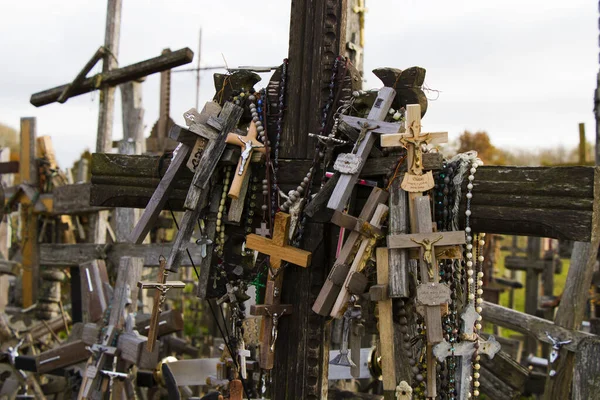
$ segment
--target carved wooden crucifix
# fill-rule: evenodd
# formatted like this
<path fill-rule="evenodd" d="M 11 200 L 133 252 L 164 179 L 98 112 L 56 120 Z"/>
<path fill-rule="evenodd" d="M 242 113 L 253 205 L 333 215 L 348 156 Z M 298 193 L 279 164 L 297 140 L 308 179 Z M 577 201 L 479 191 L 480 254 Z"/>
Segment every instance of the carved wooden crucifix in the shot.
<path fill-rule="evenodd" d="M 352 229 L 346 240 L 330 273 L 312 307 L 313 311 L 320 315 L 325 316 L 329 315 L 345 280 L 349 273 L 355 249 L 362 237 L 361 231 L 366 232 L 363 228 L 364 224 L 371 220 L 378 205 L 385 202 L 388 197 L 388 193 L 380 188 L 374 188 L 361 211 L 357 219 L 352 223 L 352 217 L 346 214 L 342 216 L 336 213 L 331 221 L 339 225 L 345 221 L 350 221 L 347 228 Z"/>
<path fill-rule="evenodd" d="M 430 196 L 419 196 L 414 198 L 414 204 L 412 208 L 414 224 L 411 229 L 417 233 L 398 235 L 390 235 L 387 240 L 389 249 L 404 249 L 419 248 L 420 277 L 421 282 L 417 287 L 416 293 L 417 301 L 417 310 L 425 319 L 427 339 L 427 371 L 435 371 L 435 361 L 432 354 L 432 345 L 443 341 L 442 318 L 442 307 L 446 307 L 450 300 L 450 288 L 446 285 L 439 282 L 439 274 L 436 253 L 436 246 L 452 246 L 465 244 L 465 231 L 441 232 L 433 232 L 433 225 L 430 207 Z M 435 397 L 436 390 L 435 373 L 427 374 L 427 389 L 430 396 Z"/>
<path fill-rule="evenodd" d="M 160 267 L 157 278 L 157 282 L 139 281 L 137 284 L 140 289 L 155 289 L 153 308 L 150 323 L 150 328 L 148 334 L 147 349 L 149 352 L 153 352 L 155 343 L 157 338 L 157 334 L 159 318 L 162 310 L 162 306 L 166 299 L 166 295 L 169 290 L 174 288 L 179 289 L 185 288 L 185 283 L 181 281 L 167 281 L 168 272 L 166 270 L 166 259 L 162 256 L 160 262 Z"/>
<path fill-rule="evenodd" d="M 378 95 L 366 119 L 353 117 L 342 116 L 342 120 L 360 131 L 358 138 L 351 153 L 344 153 L 339 155 L 335 163 L 334 167 L 341 175 L 329 200 L 327 207 L 338 211 L 342 211 L 346 205 L 362 169 L 375 142 L 375 138 L 374 133 L 383 133 L 380 129 L 380 121 L 384 120 L 393 101 L 396 93 L 394 89 L 388 87 L 384 87 L 379 90 Z"/>
<path fill-rule="evenodd" d="M 421 132 L 421 106 L 418 104 L 407 105 L 406 112 L 405 133 L 385 134 L 381 134 L 381 147 L 405 147 L 407 151 L 408 172 L 404 177 L 401 188 L 409 192 L 423 192 L 435 187 L 432 171 L 423 174 L 423 154 L 422 147 L 429 144 L 446 143 L 448 140 L 448 132 L 424 133 Z"/>
<path fill-rule="evenodd" d="M 254 151 L 257 151 L 264 154 L 266 152 L 264 144 L 260 143 L 258 140 L 258 134 L 256 124 L 252 121 L 246 136 L 242 136 L 236 133 L 229 133 L 226 139 L 226 143 L 239 146 L 242 150 L 235 172 L 228 195 L 230 197 L 236 199 L 239 197 L 243 181 L 248 171 L 251 158 Z"/>
<path fill-rule="evenodd" d="M 288 245 L 290 220 L 289 214 L 278 212 L 275 217 L 272 240 L 252 233 L 246 237 L 246 247 L 270 256 L 269 261 L 269 270 L 264 304 L 251 306 L 251 315 L 262 316 L 260 335 L 260 352 L 259 363 L 262 369 L 272 369 L 274 365 L 274 353 L 278 332 L 279 319 L 284 315 L 292 313 L 292 305 L 281 304 L 281 291 L 283 280 L 282 262 L 287 262 L 304 267 L 309 267 L 311 259 L 311 252 Z"/>

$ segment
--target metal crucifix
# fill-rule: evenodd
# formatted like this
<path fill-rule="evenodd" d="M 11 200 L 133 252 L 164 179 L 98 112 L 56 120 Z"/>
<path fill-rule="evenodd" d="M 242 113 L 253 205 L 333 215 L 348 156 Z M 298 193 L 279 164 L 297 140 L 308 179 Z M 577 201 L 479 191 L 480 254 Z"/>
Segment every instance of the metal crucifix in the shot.
<path fill-rule="evenodd" d="M 148 335 L 147 348 L 149 352 L 153 352 L 157 336 L 159 318 L 162 310 L 162 306 L 166 299 L 166 294 L 171 288 L 182 289 L 185 287 L 185 283 L 181 281 L 167 281 L 168 272 L 166 269 L 166 259 L 161 256 L 159 270 L 157 280 L 157 282 L 139 281 L 137 286 L 141 289 L 156 289 L 154 296 L 154 302 Z"/>

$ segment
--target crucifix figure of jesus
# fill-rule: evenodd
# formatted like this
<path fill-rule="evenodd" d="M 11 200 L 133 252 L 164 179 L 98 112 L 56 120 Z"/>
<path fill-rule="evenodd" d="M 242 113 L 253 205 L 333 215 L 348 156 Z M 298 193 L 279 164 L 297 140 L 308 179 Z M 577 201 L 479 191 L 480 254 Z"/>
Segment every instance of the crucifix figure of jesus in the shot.
<path fill-rule="evenodd" d="M 252 305 L 250 313 L 256 316 L 262 316 L 260 336 L 261 340 L 259 362 L 261 368 L 269 370 L 274 367 L 274 354 L 278 333 L 279 321 L 282 316 L 291 314 L 293 310 L 290 304 L 281 304 L 281 290 L 283 282 L 283 272 L 282 267 L 283 261 L 306 267 L 311 263 L 311 253 L 307 251 L 288 245 L 289 237 L 290 215 L 279 211 L 275 216 L 272 240 L 252 233 L 246 237 L 246 247 L 260 252 L 269 255 L 269 270 L 264 303 L 263 305 Z"/>
<path fill-rule="evenodd" d="M 148 333 L 147 350 L 151 353 L 154 349 L 154 347 L 157 337 L 159 318 L 162 310 L 162 306 L 166 299 L 167 291 L 173 288 L 183 289 L 185 287 L 185 283 L 181 281 L 166 281 L 168 273 L 166 269 L 166 259 L 161 256 L 159 274 L 158 272 L 157 282 L 153 282 L 139 281 L 137 286 L 141 289 L 156 289 L 154 296 L 154 302 L 150 324 L 150 328 Z"/>
<path fill-rule="evenodd" d="M 401 185 L 402 189 L 408 192 L 421 193 L 426 191 L 434 187 L 434 183 L 433 176 L 431 171 L 423 172 L 423 165 L 422 160 L 423 148 L 429 144 L 433 144 L 446 143 L 448 139 L 448 132 L 421 133 L 421 106 L 418 104 L 411 104 L 406 107 L 405 133 L 381 134 L 381 147 L 405 147 L 407 150 L 407 159 L 408 171 L 405 175 Z"/>
<path fill-rule="evenodd" d="M 258 132 L 254 120 L 250 125 L 248 132 L 246 136 L 242 136 L 236 133 L 229 133 L 226 139 L 226 143 L 236 145 L 243 149 L 239 159 L 234 178 L 233 178 L 228 196 L 234 199 L 238 198 L 240 194 L 240 191 L 248 170 L 248 165 L 254 151 L 258 151 L 264 155 L 266 151 L 264 145 L 257 140 Z"/>

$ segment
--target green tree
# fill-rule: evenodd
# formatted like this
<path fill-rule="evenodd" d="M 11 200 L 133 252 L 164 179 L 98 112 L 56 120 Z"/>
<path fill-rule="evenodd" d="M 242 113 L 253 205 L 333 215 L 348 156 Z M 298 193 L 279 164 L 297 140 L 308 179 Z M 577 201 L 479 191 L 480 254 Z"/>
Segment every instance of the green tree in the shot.
<path fill-rule="evenodd" d="M 458 140 L 459 141 L 458 152 L 460 153 L 472 150 L 477 151 L 478 155 L 486 165 L 506 165 L 509 158 L 507 153 L 497 148 L 493 145 L 487 132 L 483 131 L 478 131 L 474 133 L 466 130 L 461 135 Z"/>

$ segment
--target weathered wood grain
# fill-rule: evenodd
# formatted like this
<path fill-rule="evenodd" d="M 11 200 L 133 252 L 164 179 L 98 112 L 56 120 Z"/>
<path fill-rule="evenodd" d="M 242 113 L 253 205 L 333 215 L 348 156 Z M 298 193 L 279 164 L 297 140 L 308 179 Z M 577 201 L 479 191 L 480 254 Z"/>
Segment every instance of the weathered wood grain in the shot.
<path fill-rule="evenodd" d="M 176 310 L 169 310 L 161 313 L 159 317 L 157 337 L 159 337 L 183 330 L 183 317 L 180 311 Z M 138 314 L 136 321 L 136 329 L 140 334 L 145 335 L 147 334 L 150 328 L 149 324 L 150 322 L 151 316 Z"/>
<path fill-rule="evenodd" d="M 389 252 L 389 294 L 391 298 L 406 297 L 410 296 L 409 287 L 408 264 L 409 262 L 407 249 L 396 249 L 392 248 Z M 408 199 L 407 192 L 400 188 L 403 177 L 401 174 L 392 183 L 390 188 L 389 205 L 390 210 L 389 221 L 389 235 L 396 235 L 408 233 Z"/>
<path fill-rule="evenodd" d="M 560 304 L 557 311 L 554 324 L 564 329 L 575 330 L 580 329 L 587 307 L 593 272 L 597 264 L 597 256 L 600 239 L 596 237 L 589 243 L 575 242 L 573 249 L 568 274 Z M 575 357 L 574 353 L 568 353 L 561 349 L 558 359 L 553 365 L 556 372 L 555 376 L 547 378 L 544 393 L 544 400 L 555 400 L 568 398 L 572 388 L 573 372 Z M 593 189 L 596 194 L 598 190 L 597 184 Z"/>
<path fill-rule="evenodd" d="M 485 231 L 491 233 L 529 235 L 570 240 L 588 241 L 593 237 L 597 237 L 599 227 L 597 214 L 599 175 L 597 167 L 484 167 L 478 168 L 474 184 L 472 204 L 471 228 L 475 231 Z M 464 211 L 464 200 L 460 209 Z"/>
<path fill-rule="evenodd" d="M 192 146 L 181 143 L 176 154 L 169 166 L 165 174 L 158 185 L 143 213 L 129 237 L 129 242 L 137 244 L 142 243 L 168 200 L 170 194 L 174 187 L 174 184 L 180 172 L 185 165 L 192 150 Z M 174 129 L 184 130 L 175 125 Z"/>
<path fill-rule="evenodd" d="M 125 256 L 138 257 L 142 257 L 144 266 L 151 267 L 159 267 L 159 256 L 168 254 L 171 247 L 169 243 L 144 244 L 137 245 L 121 243 L 108 245 L 102 245 L 91 243 L 82 243 L 78 244 L 40 244 L 40 257 L 42 265 L 53 266 L 76 266 L 91 260 L 102 259 L 106 259 L 113 265 L 118 265 L 120 258 Z M 200 251 L 195 247 L 191 245 L 190 250 L 194 263 L 200 263 L 201 259 Z M 186 266 L 191 266 L 189 259 L 184 258 L 181 265 Z"/>
<path fill-rule="evenodd" d="M 92 213 L 106 209 L 106 207 L 96 207 L 90 205 L 91 185 L 90 183 L 79 183 L 75 184 L 59 186 L 54 188 L 53 193 L 53 214 L 60 215 L 67 215 Z"/>
<path fill-rule="evenodd" d="M 149 75 L 174 68 L 191 62 L 193 58 L 193 51 L 187 47 L 179 50 L 121 68 L 112 70 L 86 79 L 79 85 L 71 89 L 70 97 L 73 97 L 96 90 L 100 81 L 100 86 L 115 86 L 128 81 L 136 80 Z M 62 85 L 57 87 L 33 94 L 30 99 L 30 103 L 37 107 L 56 102 L 68 85 Z"/>
<path fill-rule="evenodd" d="M 563 346 L 564 349 L 575 352 L 579 343 L 585 339 L 595 339 L 600 340 L 596 336 L 581 331 L 564 328 L 550 321 L 491 303 L 483 302 L 482 313 L 483 319 L 487 322 L 508 328 L 524 334 L 530 335 L 542 342 L 552 344 L 546 335 L 547 331 L 553 338 L 560 338 L 561 341 L 568 340 L 572 340 L 572 342 Z"/>
<path fill-rule="evenodd" d="M 394 335 L 392 298 L 386 298 L 378 302 L 379 316 L 378 329 L 382 355 L 381 367 L 382 371 L 384 391 L 395 391 L 397 383 L 395 365 Z M 376 249 L 377 275 L 377 284 L 387 288 L 389 279 L 388 249 L 384 247 Z"/>
<path fill-rule="evenodd" d="M 600 356 L 600 341 L 585 339 L 580 342 L 575 358 L 571 399 L 576 400 L 583 400 L 592 399 L 600 393 Z"/>

